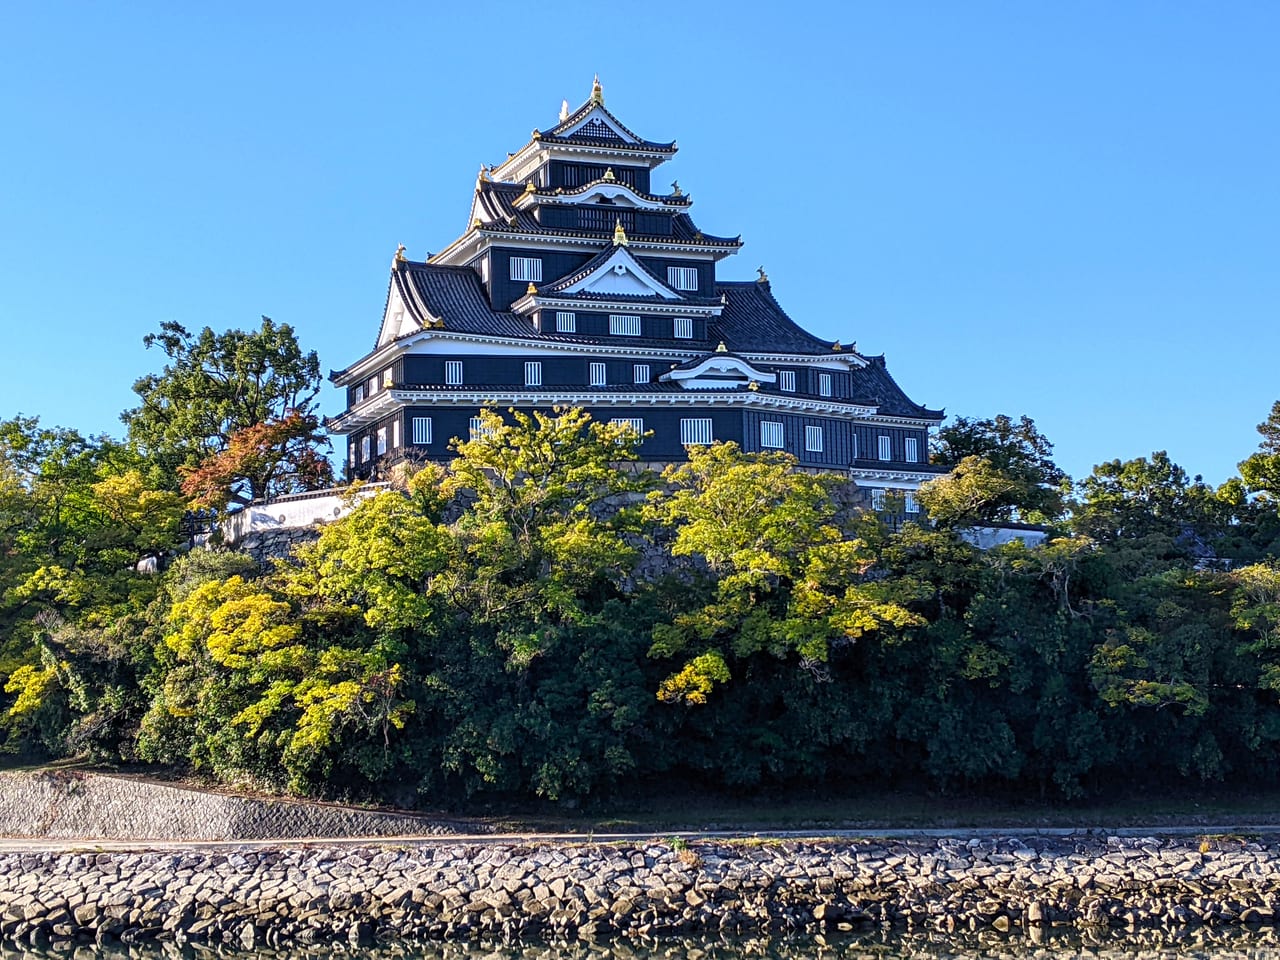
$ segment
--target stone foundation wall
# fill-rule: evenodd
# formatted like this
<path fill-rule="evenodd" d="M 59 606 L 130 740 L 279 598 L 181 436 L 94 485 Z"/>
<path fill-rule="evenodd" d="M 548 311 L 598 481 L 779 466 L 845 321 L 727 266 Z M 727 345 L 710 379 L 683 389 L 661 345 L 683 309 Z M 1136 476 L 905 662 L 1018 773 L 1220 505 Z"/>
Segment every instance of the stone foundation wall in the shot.
<path fill-rule="evenodd" d="M 325 804 L 247 798 L 185 789 L 147 781 L 70 771 L 0 772 L 0 837 L 62 839 L 213 841 L 225 840 L 411 836 L 481 832 L 473 825 Z"/>
<path fill-rule="evenodd" d="M 909 931 L 1037 931 L 1068 924 L 1086 931 L 1138 925 L 1177 929 L 1251 924 L 1271 928 L 1280 899 L 1280 844 L 1236 840 L 1035 840 L 714 842 L 618 844 L 420 842 L 408 845 L 126 853 L 11 854 L 0 856 L 0 937 L 32 940 L 160 940 L 228 942 L 244 947 L 301 943 L 543 936 L 591 940 L 605 935 L 710 934 L 903 928 Z"/>

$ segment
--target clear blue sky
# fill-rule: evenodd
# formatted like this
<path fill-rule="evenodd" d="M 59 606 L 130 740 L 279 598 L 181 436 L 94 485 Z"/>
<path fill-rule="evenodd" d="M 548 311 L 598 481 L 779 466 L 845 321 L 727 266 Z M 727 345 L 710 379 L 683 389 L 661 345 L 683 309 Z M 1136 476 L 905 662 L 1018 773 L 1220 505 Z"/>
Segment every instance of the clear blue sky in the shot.
<path fill-rule="evenodd" d="M 9 0 L 0 24 L 0 417 L 37 413 L 46 422 L 117 434 L 134 378 L 160 364 L 140 341 L 166 319 L 197 329 L 255 325 L 262 314 L 290 323 L 327 368 L 342 368 L 372 347 L 397 242 L 418 259 L 463 231 L 476 170 L 524 144 L 531 128 L 553 126 L 562 97 L 578 106 L 599 71 L 609 107 L 643 137 L 679 140 L 680 155 L 664 169 L 693 195 L 695 221 L 710 233 L 742 234 L 747 245 L 720 275 L 748 279 L 764 263 L 783 306 L 808 329 L 886 356 L 912 398 L 960 415 L 1029 414 L 1055 443 L 1060 464 L 1077 477 L 1101 460 L 1166 450 L 1187 469 L 1219 483 L 1258 445 L 1254 428 L 1280 396 L 1280 10 L 1277 2 L 651 3 L 622 7 L 545 2 L 534 15 L 527 4 L 97 3 Z M 340 409 L 336 391 L 325 388 L 326 413 Z"/>

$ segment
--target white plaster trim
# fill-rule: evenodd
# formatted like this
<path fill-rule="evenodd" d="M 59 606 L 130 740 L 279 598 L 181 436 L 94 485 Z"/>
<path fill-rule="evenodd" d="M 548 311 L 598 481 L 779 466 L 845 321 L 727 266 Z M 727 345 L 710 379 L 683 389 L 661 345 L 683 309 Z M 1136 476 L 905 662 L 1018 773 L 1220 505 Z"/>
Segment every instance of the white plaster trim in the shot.
<path fill-rule="evenodd" d="M 581 237 L 564 237 L 529 234 L 500 234 L 496 231 L 473 227 L 442 251 L 432 256 L 427 263 L 445 265 L 464 265 L 491 247 L 495 246 L 542 251 L 546 246 L 553 246 L 563 251 L 597 253 L 612 244 L 612 239 L 592 239 Z M 703 245 L 678 241 L 662 242 L 631 240 L 628 249 L 652 251 L 668 258 L 683 259 L 703 259 L 709 256 L 717 262 L 738 252 L 739 247 L 727 247 L 716 245 Z"/>
<path fill-rule="evenodd" d="M 572 137 L 574 133 L 583 128 L 594 119 L 599 119 L 623 140 L 628 143 L 635 144 L 639 142 L 637 138 L 621 127 L 620 123 L 614 120 L 600 104 L 595 104 L 580 120 L 566 130 L 560 130 L 554 127 L 555 132 L 547 131 L 550 135 L 567 138 Z"/>
<path fill-rule="evenodd" d="M 917 489 L 921 484 L 945 475 L 904 470 L 865 468 L 850 466 L 849 475 L 855 482 L 866 481 L 865 486 L 899 489 Z"/>
<path fill-rule="evenodd" d="M 630 302 L 626 301 L 587 301 L 559 296 L 544 296 L 540 294 L 525 296 L 513 303 L 511 309 L 518 314 L 527 314 L 539 309 L 553 309 L 589 313 L 620 313 L 686 317 L 707 319 L 720 316 L 724 305 L 695 305 L 677 301 L 663 304 Z"/>
<path fill-rule="evenodd" d="M 642 209 L 674 214 L 686 211 L 689 204 L 676 205 L 649 198 L 620 181 L 597 180 L 583 187 L 560 193 L 523 193 L 513 204 L 518 210 L 542 204 L 552 204 L 576 206 L 593 201 L 595 197 L 600 196 L 616 202 L 619 198 L 628 202 L 625 209 Z"/>
<path fill-rule="evenodd" d="M 360 429 L 384 417 L 393 411 L 397 406 L 393 398 L 394 388 L 382 388 L 374 395 L 366 398 L 342 414 L 331 419 L 326 425 L 327 433 L 334 435 L 344 435 Z"/>
<path fill-rule="evenodd" d="M 682 369 L 671 369 L 659 376 L 659 382 L 676 382 L 687 389 L 723 388 L 723 382 L 709 376 L 716 373 L 736 373 L 744 383 L 753 380 L 762 383 L 774 383 L 777 379 L 776 374 L 758 370 L 742 359 L 728 354 L 713 354 L 692 368 Z"/>

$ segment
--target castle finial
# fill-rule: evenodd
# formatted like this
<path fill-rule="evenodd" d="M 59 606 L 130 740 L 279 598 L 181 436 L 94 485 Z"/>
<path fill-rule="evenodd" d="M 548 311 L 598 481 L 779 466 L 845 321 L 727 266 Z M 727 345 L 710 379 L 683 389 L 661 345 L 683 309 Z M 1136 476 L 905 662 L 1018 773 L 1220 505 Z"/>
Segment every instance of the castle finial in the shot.
<path fill-rule="evenodd" d="M 724 353 L 728 352 L 725 342 L 722 339 L 718 344 L 715 352 L 720 353 Z"/>
<path fill-rule="evenodd" d="M 671 185 L 672 187 L 672 195 L 675 197 L 683 197 L 683 192 L 678 183 L 678 181 L 673 181 Z"/>
<path fill-rule="evenodd" d="M 613 171 L 611 166 L 608 166 L 602 177 L 603 180 L 612 182 L 616 180 L 616 176 Z"/>
<path fill-rule="evenodd" d="M 490 181 L 490 177 L 487 166 L 482 162 L 479 169 L 478 178 L 479 181 L 486 182 Z"/>
<path fill-rule="evenodd" d="M 838 340 L 833 343 L 833 352 L 842 352 L 842 347 L 841 342 Z"/>
<path fill-rule="evenodd" d="M 604 99 L 601 84 L 597 73 L 594 78 L 591 96 L 591 102 L 604 107 Z"/>
<path fill-rule="evenodd" d="M 758 276 L 757 282 L 765 284 L 769 282 L 768 276 L 763 266 L 762 265 L 757 268 Z"/>
<path fill-rule="evenodd" d="M 396 251 L 395 260 L 399 262 L 405 262 L 407 259 L 405 252 L 406 248 L 404 244 L 399 244 Z"/>
<path fill-rule="evenodd" d="M 567 99 L 563 99 L 559 114 L 559 119 L 561 123 L 568 119 L 569 113 L 569 103 Z"/>
<path fill-rule="evenodd" d="M 617 218 L 615 228 L 613 239 L 615 246 L 629 246 L 629 240 L 621 222 L 621 218 Z"/>
<path fill-rule="evenodd" d="M 533 296 L 538 294 L 538 289 L 534 283 L 530 282 L 528 286 L 526 291 L 526 295 Z"/>

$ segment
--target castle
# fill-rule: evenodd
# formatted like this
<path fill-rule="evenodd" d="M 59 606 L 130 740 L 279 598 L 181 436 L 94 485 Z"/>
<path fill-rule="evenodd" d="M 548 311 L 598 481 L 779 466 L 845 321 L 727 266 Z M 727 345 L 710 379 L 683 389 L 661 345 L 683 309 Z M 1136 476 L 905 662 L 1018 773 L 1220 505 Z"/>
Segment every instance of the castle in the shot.
<path fill-rule="evenodd" d="M 374 479 L 400 459 L 448 459 L 450 441 L 480 429 L 479 411 L 579 406 L 601 421 L 626 421 L 645 437 L 639 452 L 646 462 L 680 461 L 689 445 L 734 440 L 744 451 L 787 451 L 805 467 L 846 472 L 878 508 L 887 489 L 904 493 L 907 512 L 916 512 L 910 492 L 938 473 L 927 465 L 928 432 L 944 415 L 912 402 L 889 374 L 884 359 L 813 335 L 794 322 L 777 302 L 763 268 L 755 280 L 718 279 L 718 263 L 740 250 L 741 239 L 704 233 L 690 217 L 691 199 L 675 184 L 664 194 L 653 192 L 653 171 L 677 152 L 675 143 L 643 140 L 608 110 L 598 78 L 587 101 L 546 131 L 534 130 L 529 141 L 497 167 L 480 167 L 467 227 L 460 237 L 424 262 L 411 261 L 400 247 L 392 263 L 384 316 L 373 351 L 330 378 L 346 391 L 346 411 L 329 421 L 330 432 L 347 437 L 347 470 L 352 479 Z"/>

